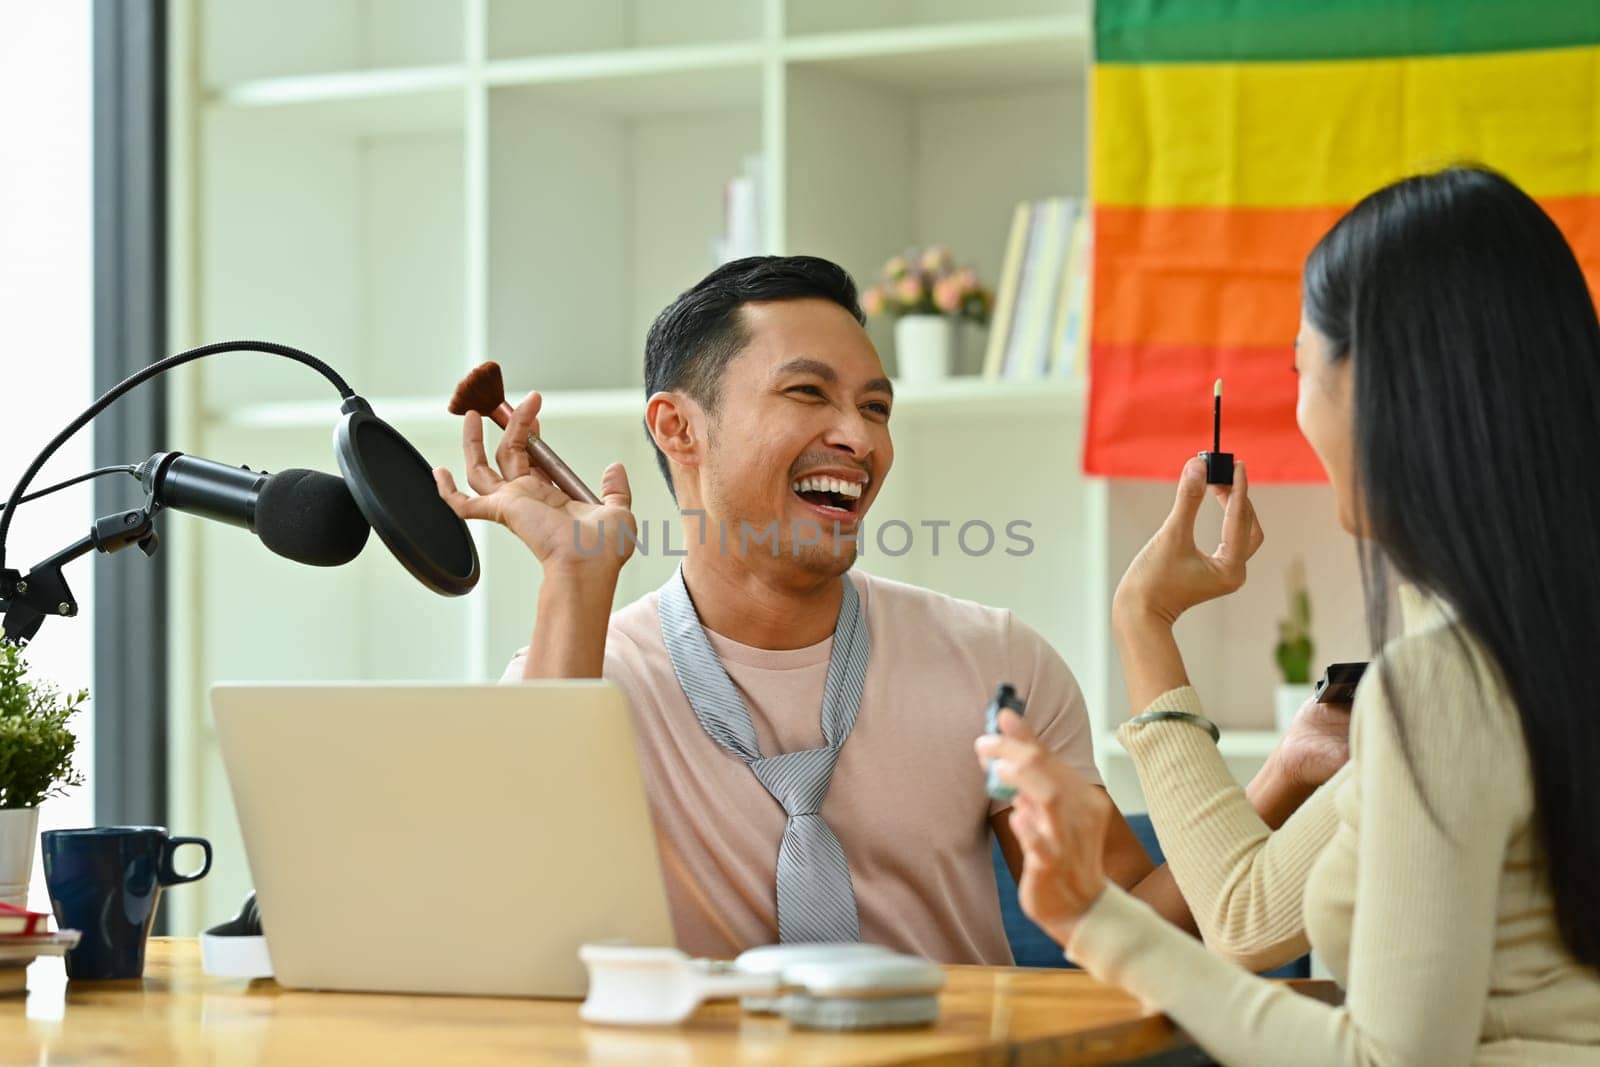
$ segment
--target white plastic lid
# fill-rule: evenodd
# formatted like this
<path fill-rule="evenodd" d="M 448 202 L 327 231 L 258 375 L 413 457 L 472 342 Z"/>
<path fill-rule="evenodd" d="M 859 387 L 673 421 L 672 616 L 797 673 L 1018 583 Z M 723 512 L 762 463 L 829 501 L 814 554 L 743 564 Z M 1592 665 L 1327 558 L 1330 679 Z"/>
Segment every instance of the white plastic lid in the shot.
<path fill-rule="evenodd" d="M 795 943 L 762 946 L 745 951 L 734 960 L 733 967 L 743 973 L 762 975 L 780 974 L 795 964 L 815 962 L 833 962 L 895 955 L 891 950 L 879 945 L 859 943 Z"/>
<path fill-rule="evenodd" d="M 207 975 L 217 977 L 248 978 L 272 978 L 274 971 L 265 937 L 258 935 L 218 935 L 209 930 L 199 935 L 203 969 Z"/>

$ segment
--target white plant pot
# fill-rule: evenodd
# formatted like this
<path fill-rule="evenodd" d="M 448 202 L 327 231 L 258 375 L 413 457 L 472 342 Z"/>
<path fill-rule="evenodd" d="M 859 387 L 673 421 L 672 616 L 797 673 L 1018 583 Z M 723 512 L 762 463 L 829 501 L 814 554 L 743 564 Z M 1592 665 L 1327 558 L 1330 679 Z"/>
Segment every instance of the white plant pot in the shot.
<path fill-rule="evenodd" d="M 896 355 L 899 379 L 909 384 L 944 380 L 950 376 L 955 363 L 956 331 L 954 318 L 942 315 L 917 314 L 900 316 L 895 325 Z"/>
<path fill-rule="evenodd" d="M 22 809 L 0 809 L 0 901 L 26 907 L 38 833 L 38 807 Z"/>
<path fill-rule="evenodd" d="M 1286 731 L 1305 702 L 1311 698 L 1314 692 L 1314 686 L 1310 684 L 1279 684 L 1275 690 L 1275 723 L 1277 731 L 1280 735 Z"/>

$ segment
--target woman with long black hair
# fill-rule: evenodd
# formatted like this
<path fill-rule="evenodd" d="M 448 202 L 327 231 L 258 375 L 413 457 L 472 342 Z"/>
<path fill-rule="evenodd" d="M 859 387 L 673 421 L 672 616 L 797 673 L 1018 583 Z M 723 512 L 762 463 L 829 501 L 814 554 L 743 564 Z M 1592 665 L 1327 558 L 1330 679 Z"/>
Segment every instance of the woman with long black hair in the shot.
<path fill-rule="evenodd" d="M 1085 968 L 1170 1014 L 1219 1060 L 1231 1064 L 1600 1063 L 1600 694 L 1593 683 L 1600 646 L 1600 324 L 1580 267 L 1556 226 L 1534 201 L 1501 176 L 1476 168 L 1454 168 L 1388 185 L 1356 206 L 1317 244 L 1304 269 L 1297 422 L 1328 471 L 1343 526 L 1359 539 L 1376 660 L 1355 695 L 1350 762 L 1276 832 L 1268 831 L 1231 779 L 1185 673 L 1171 625 L 1185 609 L 1238 589 L 1261 538 L 1241 463 L 1225 502 L 1222 545 L 1209 556 L 1196 549 L 1192 527 L 1206 490 L 1200 460 L 1185 466 L 1173 513 L 1123 576 L 1112 622 L 1137 716 L 1122 728 L 1173 871 L 1213 952 L 1188 939 L 1106 880 L 1098 865 L 1109 801 L 1035 744 L 1021 718 L 1007 715 L 1001 738 L 979 740 L 979 753 L 1021 790 L 1011 820 L 1026 851 L 1022 906 Z M 1310 944 L 1347 990 L 1337 1009 L 1253 977 L 1245 970 L 1296 956 Z M 1399 578 L 1404 633 L 1388 641 L 1389 573 Z"/>

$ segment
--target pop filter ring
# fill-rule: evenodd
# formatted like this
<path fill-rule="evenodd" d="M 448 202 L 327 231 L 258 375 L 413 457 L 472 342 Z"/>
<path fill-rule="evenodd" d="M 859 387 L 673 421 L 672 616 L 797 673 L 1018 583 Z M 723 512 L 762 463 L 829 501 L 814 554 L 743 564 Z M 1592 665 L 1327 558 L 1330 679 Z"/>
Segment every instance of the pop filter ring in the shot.
<path fill-rule="evenodd" d="M 363 398 L 352 394 L 340 406 L 345 413 L 335 432 L 335 452 L 341 472 L 359 510 L 395 558 L 412 576 L 438 594 L 459 597 L 474 588 L 481 573 L 476 545 L 465 524 L 438 495 L 431 478 L 432 466 L 403 435 L 374 414 Z M 403 503 L 386 499 L 378 487 L 390 483 L 373 465 L 374 456 L 364 453 L 359 443 L 372 440 L 374 434 L 384 435 L 406 463 L 414 462 L 419 493 Z M 459 532 L 459 543 L 448 548 L 449 562 L 427 548 L 412 534 L 420 518 L 431 518 L 430 527 Z M 419 508 L 435 512 L 432 516 L 418 516 Z"/>

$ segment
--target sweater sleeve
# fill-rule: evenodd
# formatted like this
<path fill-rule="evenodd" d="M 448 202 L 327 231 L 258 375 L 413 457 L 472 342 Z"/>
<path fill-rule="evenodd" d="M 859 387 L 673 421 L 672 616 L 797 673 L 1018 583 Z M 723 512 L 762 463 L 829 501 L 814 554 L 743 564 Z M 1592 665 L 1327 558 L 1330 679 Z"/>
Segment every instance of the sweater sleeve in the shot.
<path fill-rule="evenodd" d="M 1337 820 L 1332 797 L 1351 769 L 1349 763 L 1313 794 L 1275 833 L 1262 821 L 1229 770 L 1212 739 L 1194 725 L 1178 721 L 1159 721 L 1146 724 L 1125 723 L 1117 735 L 1133 759 L 1166 860 L 1209 948 L 1251 970 L 1263 970 L 1302 956 L 1307 948 L 1303 919 L 1303 891 L 1313 862 L 1333 835 Z M 1159 696 L 1149 707 L 1201 714 L 1199 697 L 1191 687 L 1184 687 Z"/>
<path fill-rule="evenodd" d="M 1283 1063 L 1288 1049 L 1303 1066 L 1464 1064 L 1476 1048 L 1488 989 L 1499 879 L 1505 848 L 1527 790 L 1525 751 L 1515 741 L 1459 659 L 1438 648 L 1452 637 L 1431 635 L 1389 658 L 1398 707 L 1390 706 L 1379 683 L 1363 686 L 1354 707 L 1352 761 L 1360 794 L 1356 886 L 1347 1003 L 1335 1009 L 1253 976 L 1203 949 L 1112 885 L 1077 924 L 1069 946 L 1072 957 L 1098 977 L 1128 989 L 1151 1007 L 1168 1012 L 1218 1060 L 1241 1065 Z M 1406 744 L 1395 725 L 1404 716 Z"/>

